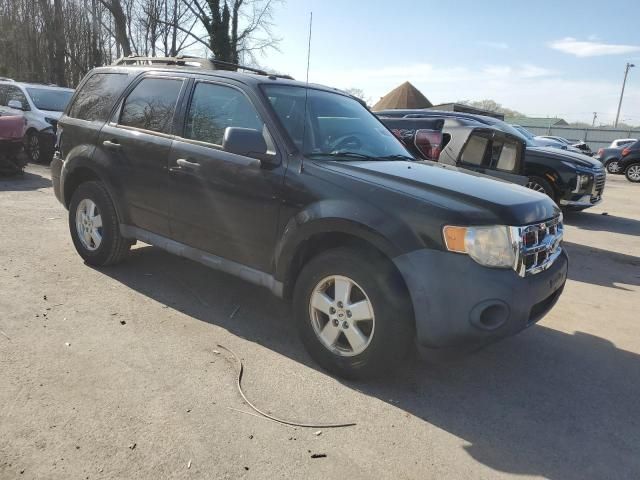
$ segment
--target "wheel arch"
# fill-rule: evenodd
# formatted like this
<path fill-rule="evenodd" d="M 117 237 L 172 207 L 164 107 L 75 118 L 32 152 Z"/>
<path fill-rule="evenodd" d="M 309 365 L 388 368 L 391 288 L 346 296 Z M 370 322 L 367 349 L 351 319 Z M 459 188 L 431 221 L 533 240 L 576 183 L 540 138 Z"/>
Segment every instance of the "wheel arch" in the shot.
<path fill-rule="evenodd" d="M 287 299 L 291 298 L 299 275 L 305 265 L 312 259 L 320 254 L 329 250 L 341 247 L 350 247 L 363 252 L 368 256 L 388 264 L 393 275 L 396 276 L 402 288 L 407 289 L 404 279 L 392 259 L 401 253 L 400 249 L 389 241 L 381 234 L 366 225 L 343 219 L 324 219 L 324 221 L 316 221 L 313 225 L 309 225 L 293 239 L 283 242 L 278 249 L 281 253 L 276 264 L 276 276 L 283 284 L 283 297 Z"/>

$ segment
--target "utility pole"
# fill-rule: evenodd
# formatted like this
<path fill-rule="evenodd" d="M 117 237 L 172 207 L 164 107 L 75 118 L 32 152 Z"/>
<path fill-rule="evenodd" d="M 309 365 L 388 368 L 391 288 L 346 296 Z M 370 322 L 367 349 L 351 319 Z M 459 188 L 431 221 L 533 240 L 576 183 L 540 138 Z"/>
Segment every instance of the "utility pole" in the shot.
<path fill-rule="evenodd" d="M 595 125 L 595 122 L 597 118 L 598 117 L 597 112 L 593 112 L 593 116 L 592 127 L 596 126 Z"/>
<path fill-rule="evenodd" d="M 617 112 L 614 128 L 617 128 L 623 98 L 625 87 L 626 82 L 629 70 L 631 68 L 635 67 L 635 65 L 630 63 L 627 63 L 626 65 L 624 77 L 622 85 L 621 93 L 618 107 Z"/>

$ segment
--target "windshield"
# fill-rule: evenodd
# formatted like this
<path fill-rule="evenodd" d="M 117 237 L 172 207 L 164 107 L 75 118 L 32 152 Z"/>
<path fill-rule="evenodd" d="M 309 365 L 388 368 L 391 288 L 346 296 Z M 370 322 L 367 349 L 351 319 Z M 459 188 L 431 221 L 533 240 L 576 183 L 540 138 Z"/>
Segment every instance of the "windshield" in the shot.
<path fill-rule="evenodd" d="M 412 159 L 409 153 L 379 120 L 357 101 L 340 94 L 309 88 L 285 85 L 267 85 L 263 87 L 273 109 L 294 143 L 304 155 L 317 157 L 328 156 L 344 159 Z M 305 119 L 305 98 L 307 93 L 306 114 Z"/>
<path fill-rule="evenodd" d="M 55 111 L 60 112 L 64 111 L 74 91 L 48 89 L 42 88 L 26 88 L 36 108 L 42 110 Z"/>

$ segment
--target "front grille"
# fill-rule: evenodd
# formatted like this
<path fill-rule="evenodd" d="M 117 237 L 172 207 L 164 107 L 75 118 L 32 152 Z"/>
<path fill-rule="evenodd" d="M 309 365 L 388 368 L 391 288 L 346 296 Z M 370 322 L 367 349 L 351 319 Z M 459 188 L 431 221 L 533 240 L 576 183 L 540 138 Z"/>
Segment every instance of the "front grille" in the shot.
<path fill-rule="evenodd" d="M 516 241 L 517 256 L 515 267 L 516 272 L 522 277 L 535 274 L 545 270 L 550 267 L 560 254 L 562 249 L 561 244 L 563 233 L 563 227 L 561 215 L 556 218 L 543 222 L 521 227 L 512 227 L 512 236 Z"/>
<path fill-rule="evenodd" d="M 592 201 L 598 201 L 602 196 L 606 181 L 606 174 L 604 169 L 602 168 L 595 173 L 594 178 L 594 184 L 592 194 Z"/>

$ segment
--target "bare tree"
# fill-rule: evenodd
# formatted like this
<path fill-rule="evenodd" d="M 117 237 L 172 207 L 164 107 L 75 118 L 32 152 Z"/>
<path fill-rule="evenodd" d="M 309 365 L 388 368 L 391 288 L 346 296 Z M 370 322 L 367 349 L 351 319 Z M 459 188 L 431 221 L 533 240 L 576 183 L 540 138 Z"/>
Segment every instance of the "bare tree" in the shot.
<path fill-rule="evenodd" d="M 189 36 L 209 48 L 217 60 L 236 63 L 245 58 L 255 63 L 256 55 L 272 48 L 277 48 L 279 41 L 273 34 L 273 19 L 274 7 L 278 0 L 216 0 L 182 0 L 207 33 L 208 37 L 205 41 L 189 31 Z"/>

